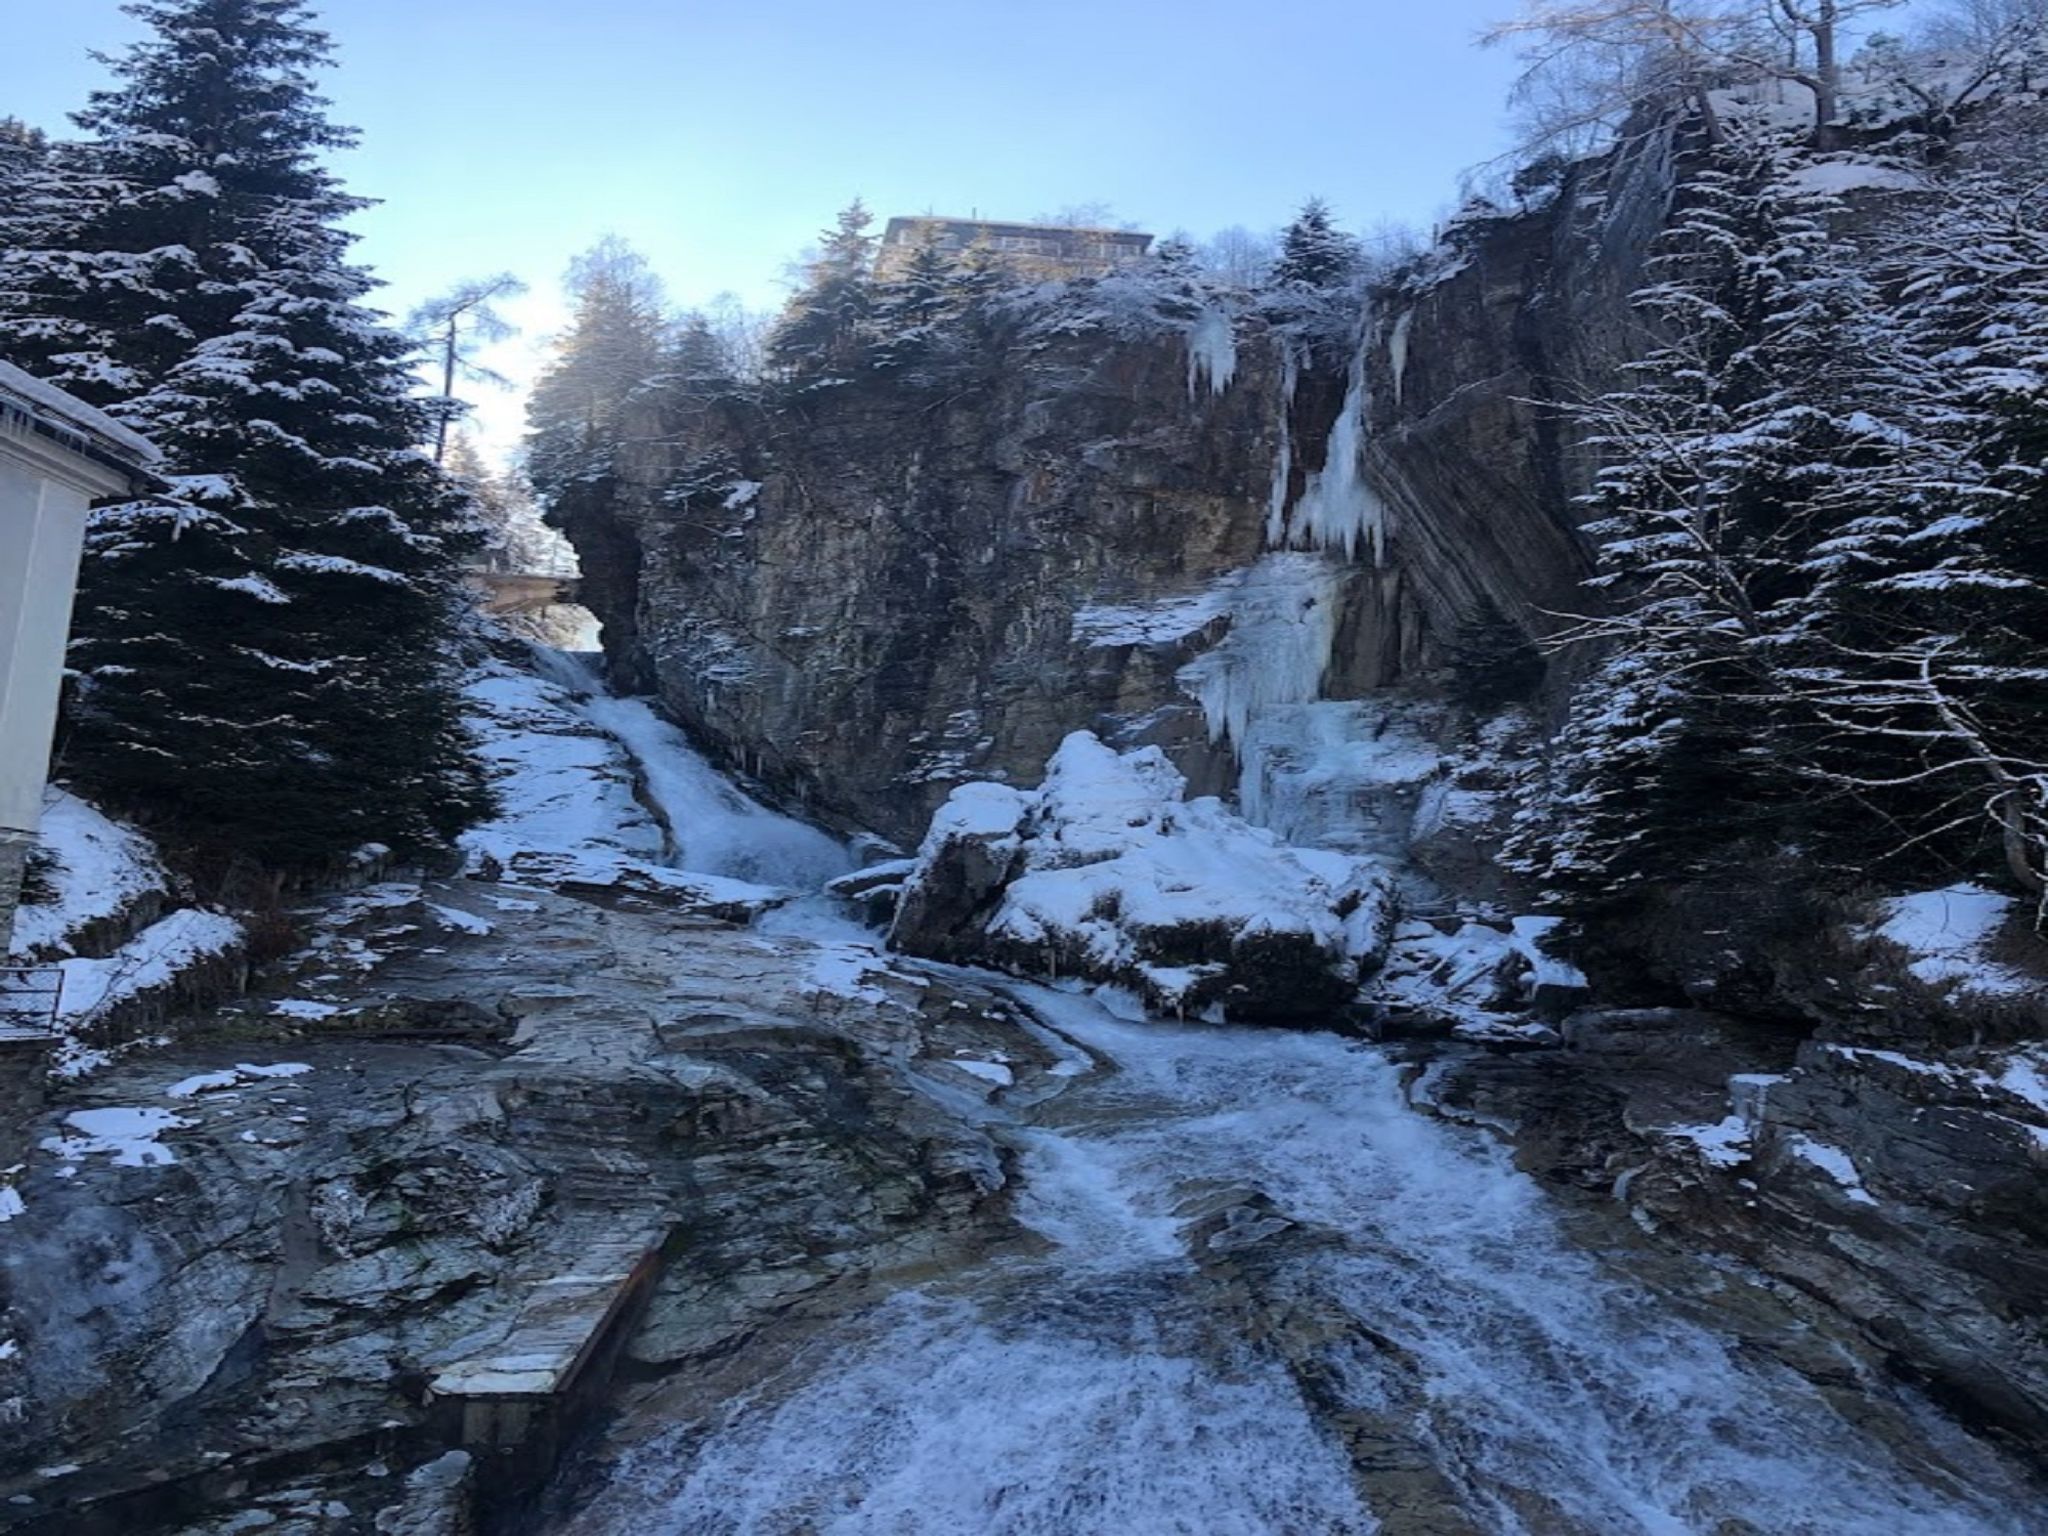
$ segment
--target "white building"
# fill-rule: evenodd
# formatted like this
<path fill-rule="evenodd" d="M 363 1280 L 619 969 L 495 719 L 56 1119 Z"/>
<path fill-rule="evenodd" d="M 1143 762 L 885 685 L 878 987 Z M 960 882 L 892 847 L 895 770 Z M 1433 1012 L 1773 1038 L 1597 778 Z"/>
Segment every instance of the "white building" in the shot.
<path fill-rule="evenodd" d="M 94 500 L 138 493 L 153 485 L 158 452 L 149 442 L 82 402 L 0 361 L 0 954 L 4 954 L 18 900 L 22 869 L 39 824 L 88 507 Z"/>

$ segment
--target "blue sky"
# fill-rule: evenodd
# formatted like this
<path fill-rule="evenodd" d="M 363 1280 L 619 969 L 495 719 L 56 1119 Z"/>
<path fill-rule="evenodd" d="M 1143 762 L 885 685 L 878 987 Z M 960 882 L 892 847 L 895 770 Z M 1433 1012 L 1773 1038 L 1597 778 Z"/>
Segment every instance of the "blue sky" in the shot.
<path fill-rule="evenodd" d="M 1386 218 L 1426 224 L 1452 201 L 1458 172 L 1498 152 L 1511 58 L 1475 48 L 1476 34 L 1515 0 L 1229 0 L 902 0 L 877 6 L 806 0 L 331 0 L 320 7 L 342 62 L 327 82 L 339 118 L 363 129 L 364 144 L 340 162 L 352 190 L 385 202 L 360 219 L 361 255 L 393 285 L 384 302 L 397 311 L 463 277 L 512 268 L 537 290 L 518 307 L 530 337 L 498 360 L 515 375 L 528 371 L 533 339 L 559 321 L 552 290 L 571 253 L 612 231 L 642 247 L 684 302 L 731 290 L 756 307 L 779 301 L 783 264 L 856 194 L 878 213 L 927 211 L 1021 218 L 1066 205 L 1101 201 L 1153 232 L 1279 225 L 1306 195 L 1323 194 L 1355 226 Z M 116 0 L 22 1 L 0 61 L 0 109 L 55 130 L 102 75 L 85 50 L 118 48 L 137 33 Z M 517 416 L 507 401 L 488 409 L 494 436 L 508 433 Z"/>

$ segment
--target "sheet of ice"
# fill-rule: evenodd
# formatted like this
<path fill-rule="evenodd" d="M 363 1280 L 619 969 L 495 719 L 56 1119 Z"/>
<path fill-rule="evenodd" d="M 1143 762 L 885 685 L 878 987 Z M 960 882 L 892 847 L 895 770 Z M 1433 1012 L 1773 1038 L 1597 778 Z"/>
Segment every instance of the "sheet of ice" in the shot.
<path fill-rule="evenodd" d="M 594 691 L 580 702 L 585 718 L 625 746 L 637 764 L 647 794 L 666 821 L 674 845 L 667 862 L 687 871 L 800 891 L 813 891 L 853 868 L 855 862 L 847 846 L 816 827 L 774 811 L 745 795 L 690 744 L 684 733 L 645 702 Z"/>
<path fill-rule="evenodd" d="M 27 1207 L 18 1189 L 10 1184 L 0 1184 L 0 1223 L 11 1221 L 14 1217 L 25 1213 Z M 7 1353 L 0 1353 L 0 1359 L 9 1358 L 13 1351 L 12 1341 L 3 1347 Z"/>
<path fill-rule="evenodd" d="M 65 1115 L 65 1123 L 74 1134 L 44 1139 L 42 1148 L 67 1161 L 78 1161 L 95 1154 L 107 1154 L 118 1167 L 168 1166 L 178 1160 L 157 1138 L 169 1131 L 190 1126 L 193 1122 L 162 1108 L 151 1107 L 113 1107 L 75 1111 Z"/>
<path fill-rule="evenodd" d="M 1409 344 L 1415 311 L 1411 308 L 1403 311 L 1390 331 L 1388 339 L 1389 365 L 1395 405 L 1400 405 L 1404 396 L 1405 379 L 1409 358 Z"/>
<path fill-rule="evenodd" d="M 2013 911 L 2014 899 L 1967 882 L 1903 896 L 1880 903 L 1883 919 L 1871 933 L 1911 955 L 1907 968 L 1914 977 L 1928 985 L 1956 991 L 2006 995 L 2031 991 L 2039 984 L 1987 957 L 1984 950 Z"/>
<path fill-rule="evenodd" d="M 489 856 L 503 866 L 518 852 L 564 852 L 603 849 L 652 862 L 662 859 L 666 843 L 659 823 L 634 797 L 632 762 L 624 750 L 585 718 L 573 693 L 560 682 L 495 662 L 481 670 L 464 689 L 467 718 L 479 741 L 480 754 L 501 802 L 498 816 L 463 835 L 461 844 L 473 859 Z"/>
<path fill-rule="evenodd" d="M 1269 489 L 1265 527 L 1265 543 L 1268 548 L 1280 548 L 1285 540 L 1286 515 L 1292 490 L 1294 451 L 1292 428 L 1292 409 L 1298 385 L 1300 360 L 1292 347 L 1284 347 L 1276 436 L 1278 445 Z"/>
<path fill-rule="evenodd" d="M 1421 788 L 1441 771 L 1442 752 L 1393 706 L 1369 700 L 1264 705 L 1253 713 L 1241 747 L 1238 805 L 1246 820 L 1270 830 L 1289 843 L 1392 857 L 1405 856 Z"/>
<path fill-rule="evenodd" d="M 150 893 L 168 891 L 170 881 L 151 843 L 136 830 L 111 819 L 74 794 L 52 785 L 45 793 L 38 840 L 42 850 L 54 860 L 49 874 L 50 900 L 22 904 L 16 915 L 12 952 L 55 956 L 69 951 L 68 937 L 89 923 L 116 916 Z"/>
<path fill-rule="evenodd" d="M 1324 465 L 1309 475 L 1299 500 L 1283 512 L 1280 537 L 1268 540 L 1275 547 L 1327 550 L 1341 549 L 1346 560 L 1356 559 L 1361 548 L 1368 549 L 1376 563 L 1383 557 L 1387 531 L 1387 508 L 1367 477 L 1364 460 L 1368 419 L 1371 403 L 1369 360 L 1374 335 L 1369 325 L 1354 354 L 1346 396 L 1329 434 Z"/>

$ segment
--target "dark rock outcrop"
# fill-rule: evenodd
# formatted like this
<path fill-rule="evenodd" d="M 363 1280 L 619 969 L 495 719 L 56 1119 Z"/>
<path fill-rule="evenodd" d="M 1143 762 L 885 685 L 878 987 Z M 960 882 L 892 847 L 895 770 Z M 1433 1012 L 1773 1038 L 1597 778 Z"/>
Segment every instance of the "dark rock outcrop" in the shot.
<path fill-rule="evenodd" d="M 2048 1282 L 2048 1095 L 2038 1051 L 1963 1051 L 1917 1054 L 1798 1039 L 1789 1031 L 1712 1013 L 1665 1009 L 1583 1013 L 1567 1023 L 1565 1049 L 1510 1057 L 1464 1055 L 1432 1069 L 1423 1098 L 1441 1113 L 1490 1125 L 1510 1135 L 1525 1169 L 1624 1201 L 1641 1223 L 1686 1249 L 1704 1242 L 1841 1311 L 1898 1371 L 1921 1382 L 1970 1419 L 2036 1446 L 2048 1443 L 2048 1355 L 2043 1328 Z"/>

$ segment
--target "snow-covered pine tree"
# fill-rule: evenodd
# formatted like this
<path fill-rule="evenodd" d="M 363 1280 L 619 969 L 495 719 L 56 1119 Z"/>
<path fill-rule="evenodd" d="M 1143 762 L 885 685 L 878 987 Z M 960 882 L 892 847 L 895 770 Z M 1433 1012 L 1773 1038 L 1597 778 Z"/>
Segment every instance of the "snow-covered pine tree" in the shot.
<path fill-rule="evenodd" d="M 535 386 L 528 404 L 528 473 L 544 501 L 555 502 L 573 486 L 610 474 L 620 415 L 628 400 L 663 371 L 672 338 L 664 287 L 641 255 L 616 237 L 608 237 L 571 262 L 565 285 L 572 309 L 571 325 L 556 341 L 554 358 Z"/>
<path fill-rule="evenodd" d="M 414 395 L 410 345 L 362 303 L 374 283 L 348 261 L 343 219 L 363 204 L 344 194 L 319 157 L 353 136 L 328 120 L 311 78 L 331 52 L 301 0 L 145 0 L 128 8 L 152 33 L 111 65 L 116 79 L 77 119 L 93 137 L 67 178 L 62 216 L 44 221 L 41 242 L 0 256 L 0 351 L 150 433 L 168 453 L 175 495 L 100 509 L 89 530 L 74 658 L 81 685 L 63 749 L 65 770 L 104 799 L 155 821 L 203 855 L 244 857 L 273 868 L 315 868 L 373 841 L 411 852 L 445 842 L 487 803 L 460 721 L 451 659 L 457 559 L 475 537 L 466 501 L 419 450 L 429 415 Z"/>
<path fill-rule="evenodd" d="M 1364 274 L 1364 251 L 1357 238 L 1336 226 L 1328 206 L 1319 198 L 1311 198 L 1282 234 L 1279 254 L 1266 279 L 1259 306 L 1301 358 L 1334 367 L 1347 365 L 1355 348 L 1359 309 L 1358 285 Z"/>
<path fill-rule="evenodd" d="M 1653 282 L 1635 296 L 1662 338 L 1633 369 L 1633 384 L 1577 411 L 1602 459 L 1585 531 L 1596 540 L 1601 573 L 1591 584 L 1610 607 L 1565 637 L 1600 643 L 1604 653 L 1550 752 L 1547 786 L 1523 811 L 1508 857 L 1570 901 L 1598 904 L 1644 882 L 1695 873 L 1741 838 L 1792 836 L 1813 783 L 1795 771 L 1811 702 L 1786 672 L 1801 598 L 1811 585 L 1804 554 L 1849 512 L 1848 485 L 1894 452 L 1898 436 L 1869 409 L 1871 363 L 1842 355 L 1842 335 L 1880 339 L 1883 305 L 1832 236 L 1832 199 L 1804 188 L 1795 175 L 1807 151 L 1793 138 L 1734 123 L 1681 190 L 1681 202 L 1652 262 Z"/>
<path fill-rule="evenodd" d="M 1883 266 L 1898 297 L 1898 329 L 1890 347 L 1865 332 L 1849 334 L 1845 354 L 1883 361 L 1871 394 L 1899 418 L 1885 427 L 1898 445 L 1894 458 L 1850 479 L 1850 515 L 1807 555 L 1810 589 L 1785 605 L 1798 627 L 1789 658 L 1821 721 L 1811 754 L 1814 773 L 1883 818 L 1893 849 L 1933 855 L 1943 867 L 2010 879 L 2040 896 L 2048 889 L 2048 440 L 2048 199 L 2036 172 L 2043 143 L 2037 118 L 2025 113 L 1979 140 L 1969 166 L 1946 179 L 1886 254 Z"/>
<path fill-rule="evenodd" d="M 869 230 L 874 220 L 862 201 L 857 199 L 840 212 L 832 229 L 821 234 L 818 254 L 807 270 L 805 288 L 792 298 L 769 342 L 769 363 L 791 381 L 807 383 L 848 376 L 865 366 L 873 337 L 871 324 L 874 286 L 871 270 L 876 242 Z"/>
<path fill-rule="evenodd" d="M 872 308 L 875 367 L 894 373 L 928 368 L 945 355 L 953 338 L 946 324 L 957 302 L 952 286 L 953 262 L 936 244 L 928 242 L 917 248 L 898 279 L 876 285 Z"/>
<path fill-rule="evenodd" d="M 1310 198 L 1282 233 L 1280 253 L 1268 278 L 1271 286 L 1322 289 L 1342 284 L 1356 274 L 1362 260 L 1358 240 L 1336 227 L 1327 203 L 1319 198 Z"/>

